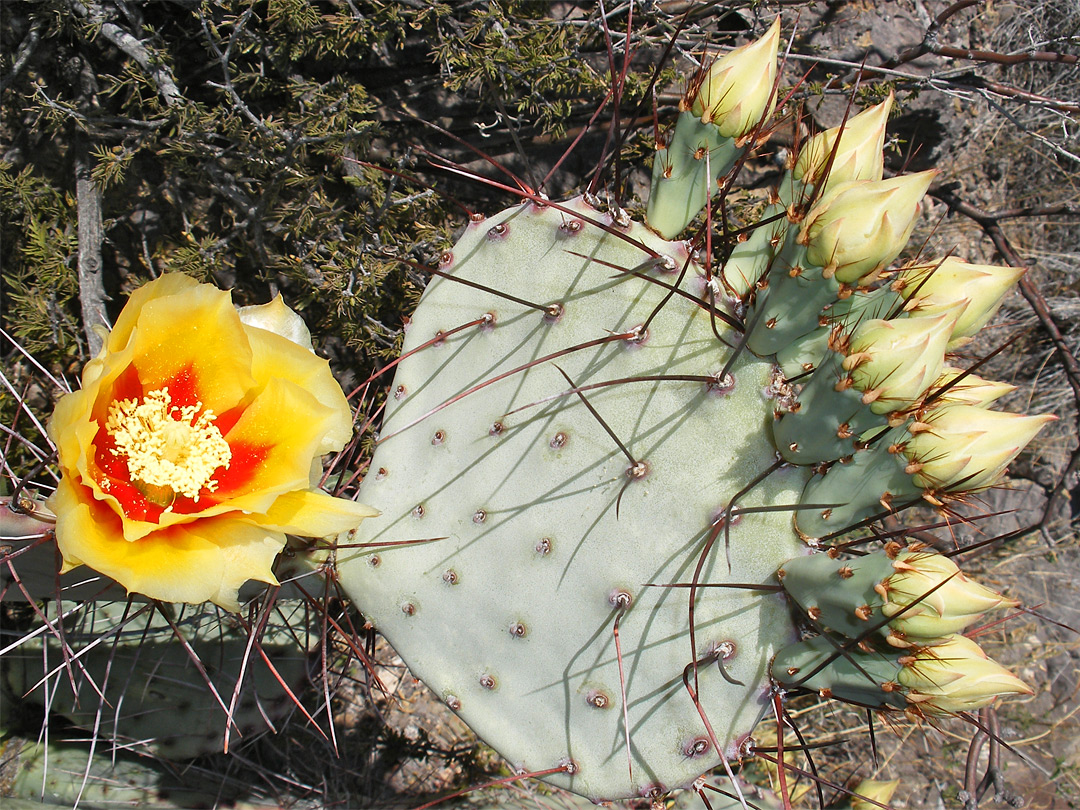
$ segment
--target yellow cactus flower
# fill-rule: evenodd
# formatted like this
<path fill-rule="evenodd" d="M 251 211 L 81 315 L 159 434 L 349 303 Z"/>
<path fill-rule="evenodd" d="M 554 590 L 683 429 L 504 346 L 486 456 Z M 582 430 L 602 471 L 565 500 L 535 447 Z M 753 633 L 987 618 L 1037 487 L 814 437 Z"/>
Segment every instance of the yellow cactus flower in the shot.
<path fill-rule="evenodd" d="M 948 312 L 934 317 L 886 320 L 874 319 L 861 324 L 853 333 L 848 356 L 842 362 L 843 368 L 850 372 L 853 385 L 863 393 L 863 401 L 874 413 L 884 414 L 913 406 L 940 375 L 944 362 L 945 348 L 957 314 Z"/>
<path fill-rule="evenodd" d="M 985 613 L 998 607 L 1015 606 L 1019 603 L 993 591 L 966 577 L 949 557 L 935 553 L 903 551 L 892 561 L 895 572 L 874 588 L 886 600 L 881 610 L 885 616 L 894 617 L 889 626 L 908 637 L 937 638 L 961 631 L 980 619 Z"/>
<path fill-rule="evenodd" d="M 918 486 L 933 490 L 973 491 L 993 486 L 1003 477 L 1007 466 L 1047 423 L 1056 419 L 1053 415 L 1026 416 L 1007 412 L 1000 412 L 962 403 L 942 405 L 908 427 L 911 437 L 904 445 L 903 451 L 909 462 L 907 469 Z"/>
<path fill-rule="evenodd" d="M 248 579 L 276 584 L 272 565 L 288 534 L 321 537 L 349 530 L 377 512 L 372 508 L 316 490 L 320 456 L 342 448 L 352 433 L 351 411 L 326 362 L 314 354 L 304 322 L 278 299 L 261 307 L 234 308 L 229 293 L 179 274 L 167 274 L 133 292 L 99 354 L 84 367 L 81 389 L 60 398 L 47 429 L 57 447 L 62 478 L 48 505 L 57 514 L 56 537 L 65 572 L 83 563 L 122 584 L 130 592 L 170 602 L 214 602 L 227 609 L 238 610 L 237 590 Z"/>
<path fill-rule="evenodd" d="M 778 16 L 767 33 L 755 42 L 736 48 L 713 62 L 699 84 L 691 87 L 687 101 L 693 113 L 705 123 L 713 123 L 724 137 L 739 138 L 751 132 L 759 122 L 770 115 L 775 105 L 775 83 L 777 72 L 777 58 L 780 35 L 780 19 Z"/>
<path fill-rule="evenodd" d="M 934 314 L 953 307 L 959 300 L 965 306 L 954 327 L 949 349 L 956 348 L 968 342 L 996 313 L 1006 293 L 1026 271 L 1022 268 L 971 264 L 950 256 L 939 263 L 914 265 L 904 268 L 893 283 L 893 289 L 907 300 L 906 309 L 921 315 Z"/>
<path fill-rule="evenodd" d="M 818 185 L 825 180 L 825 190 L 839 183 L 858 180 L 881 181 L 883 171 L 883 150 L 887 119 L 893 103 L 893 95 L 891 91 L 886 100 L 854 116 L 842 127 L 836 127 L 820 133 L 809 139 L 800 152 L 792 173 L 795 179 L 808 184 Z M 829 171 L 827 179 L 822 176 L 827 166 Z"/>
<path fill-rule="evenodd" d="M 877 181 L 857 180 L 835 184 L 805 217 L 798 241 L 807 247 L 807 260 L 823 269 L 826 278 L 834 277 L 844 284 L 869 283 L 906 246 L 915 222 L 920 202 L 938 170 L 929 171 Z"/>
<path fill-rule="evenodd" d="M 903 665 L 898 677 L 899 683 L 908 689 L 907 700 L 929 714 L 952 714 L 962 711 L 972 711 L 990 705 L 999 697 L 1012 694 L 1033 694 L 1033 690 L 1005 668 L 988 657 L 978 644 L 962 635 L 954 634 L 931 646 L 923 647 L 914 655 L 900 659 Z"/>

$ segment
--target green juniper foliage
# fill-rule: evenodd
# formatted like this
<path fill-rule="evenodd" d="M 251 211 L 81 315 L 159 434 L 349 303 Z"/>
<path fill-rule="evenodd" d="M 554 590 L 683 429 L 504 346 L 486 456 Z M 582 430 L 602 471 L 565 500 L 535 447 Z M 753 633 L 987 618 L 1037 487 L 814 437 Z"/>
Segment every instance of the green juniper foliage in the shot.
<path fill-rule="evenodd" d="M 425 280 L 393 258 L 399 255 L 423 262 L 447 244 L 441 225 L 461 210 L 410 177 L 429 168 L 412 145 L 434 139 L 421 118 L 470 135 L 472 115 L 506 115 L 531 121 L 530 136 L 560 136 L 576 111 L 593 110 L 607 78 L 579 55 L 581 29 L 551 20 L 543 3 L 516 2 L 489 4 L 322 3 L 288 0 L 259 4 L 220 0 L 177 4 L 49 3 L 6 3 L 3 41 L 4 162 L 0 168 L 3 200 L 4 322 L 42 361 L 63 365 L 88 358 L 78 321 L 76 163 L 86 162 L 104 217 L 102 261 L 106 290 L 122 294 L 168 269 L 235 288 L 238 302 L 261 300 L 280 289 L 305 316 L 322 343 L 330 337 L 373 361 L 394 353 L 402 318 Z M 446 91 L 460 94 L 454 108 L 445 107 Z M 108 308 L 115 317 L 121 295 Z"/>

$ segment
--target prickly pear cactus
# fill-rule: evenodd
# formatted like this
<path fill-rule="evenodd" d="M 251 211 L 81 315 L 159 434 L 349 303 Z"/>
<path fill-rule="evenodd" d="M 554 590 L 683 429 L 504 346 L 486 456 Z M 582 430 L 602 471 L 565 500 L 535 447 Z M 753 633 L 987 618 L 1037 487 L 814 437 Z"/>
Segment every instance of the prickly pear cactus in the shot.
<path fill-rule="evenodd" d="M 383 423 L 382 440 L 361 494 L 385 513 L 352 542 L 379 544 L 425 541 L 407 549 L 374 547 L 338 561 L 343 586 L 360 598 L 363 611 L 399 650 L 411 650 L 409 666 L 476 730 L 526 772 L 573 764 L 560 783 L 598 799 L 667 789 L 691 781 L 718 759 L 682 677 L 689 655 L 687 591 L 661 586 L 692 581 L 699 554 L 716 538 L 715 552 L 703 556 L 702 582 L 765 583 L 783 561 L 801 552 L 787 511 L 754 512 L 734 518 L 729 534 L 714 538 L 714 527 L 741 488 L 774 462 L 769 436 L 771 364 L 746 353 L 719 379 L 734 350 L 718 340 L 713 327 L 733 345 L 739 335 L 701 300 L 705 278 L 682 244 L 665 242 L 639 223 L 620 223 L 579 197 L 557 206 L 527 203 L 472 224 L 440 267 L 454 277 L 434 279 L 410 325 L 407 344 Z M 768 656 L 795 638 L 783 601 L 746 590 L 706 588 L 695 604 L 699 699 L 729 759 L 762 712 Z M 737 503 L 742 508 L 795 503 L 807 475 L 794 467 L 776 475 Z M 472 284 L 530 295 L 538 309 L 474 288 Z"/>
<path fill-rule="evenodd" d="M 716 273 L 698 263 L 695 242 L 670 241 L 707 205 L 772 114 L 778 25 L 761 40 L 727 55 L 690 80 L 677 125 L 658 147 L 646 224 L 585 195 L 558 204 L 524 191 L 521 203 L 489 218 L 474 217 L 453 249 L 444 254 L 411 322 L 360 499 L 383 512 L 340 541 L 339 582 L 418 675 L 521 773 L 532 773 L 598 801 L 664 793 L 754 750 L 749 734 L 785 689 L 813 689 L 862 706 L 923 716 L 963 712 L 1028 688 L 994 663 L 972 681 L 955 670 L 986 659 L 976 644 L 957 634 L 968 619 L 1010 601 L 959 588 L 941 557 L 896 547 L 875 554 L 853 581 L 838 548 L 803 570 L 798 562 L 835 535 L 918 502 L 940 505 L 993 484 L 1045 419 L 987 412 L 993 393 L 946 363 L 946 353 L 982 327 L 1017 276 L 1012 269 L 924 263 L 888 271 L 907 242 L 933 172 L 882 180 L 881 152 L 890 100 L 811 140 L 791 164 L 757 227 Z"/>
<path fill-rule="evenodd" d="M 224 799 L 233 810 L 253 810 L 279 806 L 231 800 L 230 792 L 203 773 L 198 784 L 183 780 L 159 762 L 133 756 L 126 752 L 103 751 L 104 743 L 92 755 L 85 745 L 35 742 L 15 736 L 7 736 L 0 744 L 0 782 L 5 810 L 61 810 L 78 806 L 90 810 L 125 807 L 171 810 L 218 806 Z"/>
<path fill-rule="evenodd" d="M 268 629 L 260 645 L 274 669 L 249 650 L 250 638 L 234 619 L 223 621 L 214 609 L 161 607 L 170 614 L 167 618 L 148 604 L 99 601 L 72 608 L 72 603 L 45 603 L 48 618 L 60 627 L 56 634 L 45 633 L 22 644 L 17 651 L 4 656 L 2 670 L 4 694 L 47 700 L 47 710 L 72 725 L 115 742 L 121 740 L 138 750 L 175 761 L 223 751 L 227 706 L 231 712 L 230 734 L 235 745 L 246 735 L 263 731 L 295 707 L 288 693 L 299 694 L 307 679 L 307 655 L 295 642 L 303 637 L 303 610 L 296 611 L 290 618 L 291 630 Z M 238 701 L 232 702 L 237 679 L 245 681 Z M 47 679 L 54 685 L 46 694 L 36 687 Z M 57 605 L 67 606 L 62 617 L 56 615 Z"/>

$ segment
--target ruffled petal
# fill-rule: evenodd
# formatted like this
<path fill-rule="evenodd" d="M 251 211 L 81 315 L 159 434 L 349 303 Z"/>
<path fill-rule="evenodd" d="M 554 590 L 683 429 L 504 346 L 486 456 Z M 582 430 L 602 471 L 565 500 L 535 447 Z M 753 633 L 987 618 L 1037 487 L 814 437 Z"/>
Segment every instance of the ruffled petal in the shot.
<path fill-rule="evenodd" d="M 117 581 L 129 591 L 164 601 L 198 603 L 210 600 L 228 610 L 238 610 L 237 590 L 248 579 L 277 584 L 271 566 L 286 541 L 282 533 L 269 528 L 227 518 L 210 518 L 157 531 L 137 541 L 123 540 L 119 517 L 90 494 L 89 490 L 63 478 L 48 505 L 64 518 L 57 523 L 57 542 L 64 559 L 64 573 L 82 563 Z"/>
<path fill-rule="evenodd" d="M 89 445 L 97 431 L 96 425 L 90 422 L 88 418 L 93 408 L 96 386 L 91 389 L 84 388 L 64 395 L 59 399 L 47 424 L 47 433 L 57 447 L 58 461 L 62 468 L 69 471 L 77 470 L 85 450 Z"/>
<path fill-rule="evenodd" d="M 153 300 L 178 295 L 199 286 L 199 281 L 181 273 L 169 273 L 149 282 L 132 292 L 123 310 L 120 314 L 102 350 L 102 354 L 118 352 L 127 345 L 141 314 L 142 307 Z"/>
<path fill-rule="evenodd" d="M 134 362 L 144 393 L 169 387 L 174 405 L 182 406 L 201 401 L 205 408 L 219 414 L 240 404 L 256 384 L 251 374 L 251 351 L 244 328 L 235 311 L 229 294 L 207 285 L 199 285 L 179 295 L 154 299 L 144 305 L 133 334 Z"/>
<path fill-rule="evenodd" d="M 246 326 L 247 332 L 252 351 L 251 373 L 260 384 L 273 378 L 287 379 L 310 393 L 323 405 L 333 411 L 333 418 L 327 422 L 325 434 L 315 453 L 319 456 L 340 450 L 352 436 L 352 419 L 351 410 L 340 386 L 331 373 L 328 362 L 314 354 L 310 347 L 306 348 L 285 337 L 255 326 Z"/>
<path fill-rule="evenodd" d="M 67 570 L 85 563 L 132 591 L 160 600 L 195 603 L 210 600 L 228 609 L 237 610 L 237 590 L 249 579 L 276 583 L 271 567 L 288 533 L 321 537 L 350 530 L 376 511 L 311 489 L 321 454 L 342 448 L 351 436 L 351 411 L 326 362 L 310 349 L 310 336 L 301 319 L 280 300 L 236 312 L 229 294 L 174 273 L 147 284 L 132 295 L 101 353 L 84 368 L 82 390 L 62 397 L 49 423 L 49 433 L 57 445 L 63 478 L 50 503 L 57 515 L 57 542 Z M 133 479 L 132 454 L 139 453 L 137 468 L 146 480 Z M 151 402 L 134 423 L 122 422 Z M 177 436 L 192 438 L 180 453 Z M 178 467 L 155 466 L 161 460 Z"/>
<path fill-rule="evenodd" d="M 237 309 L 238 316 L 245 325 L 271 332 L 287 339 L 299 346 L 313 351 L 313 345 L 310 332 L 302 318 L 285 304 L 280 293 L 268 304 L 241 307 Z"/>
<path fill-rule="evenodd" d="M 308 537 L 322 537 L 339 534 L 356 528 L 365 518 L 377 516 L 381 513 L 372 507 L 347 499 L 335 497 L 319 491 L 306 490 L 287 493 L 278 498 L 265 515 L 248 517 L 251 521 L 265 528 L 290 534 Z"/>
<path fill-rule="evenodd" d="M 267 513 L 275 498 L 288 492 L 308 489 L 311 460 L 316 457 L 324 435 L 339 420 L 339 415 L 318 402 L 312 394 L 286 379 L 276 378 L 268 381 L 225 436 L 234 454 L 230 466 L 215 475 L 219 487 L 207 499 L 209 504 L 220 503 L 234 509 L 260 514 Z"/>

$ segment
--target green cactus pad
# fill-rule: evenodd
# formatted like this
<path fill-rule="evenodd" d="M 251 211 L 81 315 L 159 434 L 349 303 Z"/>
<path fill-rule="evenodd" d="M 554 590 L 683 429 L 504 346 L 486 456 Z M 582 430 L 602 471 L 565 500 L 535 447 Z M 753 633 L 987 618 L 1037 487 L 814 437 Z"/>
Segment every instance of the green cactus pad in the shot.
<path fill-rule="evenodd" d="M 744 241 L 736 243 L 724 264 L 722 273 L 725 285 L 731 293 L 745 299 L 758 283 L 778 261 L 788 267 L 783 257 L 800 248 L 795 244 L 796 230 L 791 228 L 783 207 L 778 204 L 770 204 L 762 211 L 761 222 L 780 216 L 776 219 L 751 231 Z"/>
<path fill-rule="evenodd" d="M 520 205 L 483 222 L 472 222 L 454 249 L 442 258 L 442 271 L 494 289 L 527 297 L 549 314 L 446 278 L 434 278 L 413 317 L 384 419 L 382 434 L 359 497 L 384 511 L 361 527 L 339 556 L 340 583 L 415 672 L 518 770 L 539 771 L 574 764 L 548 780 L 599 801 L 651 793 L 689 783 L 721 760 L 682 680 L 693 658 L 689 639 L 688 589 L 649 586 L 691 582 L 699 555 L 728 502 L 776 460 L 765 426 L 773 406 L 765 399 L 773 367 L 746 353 L 732 367 L 733 385 L 718 385 L 715 379 L 732 350 L 718 339 L 702 298 L 705 280 L 680 243 L 666 243 L 639 223 L 620 226 L 579 199 L 557 206 Z M 698 674 L 701 706 L 729 759 L 762 713 L 767 687 L 767 662 L 795 631 L 779 594 L 717 587 L 701 588 L 694 619 L 699 658 L 719 648 L 732 651 L 723 671 L 712 660 Z M 776 567 L 802 551 L 783 506 L 795 504 L 807 472 L 788 467 L 769 476 L 736 506 L 780 505 L 780 512 L 752 512 L 734 518 L 729 553 L 720 531 L 700 581 L 710 583 L 775 583 Z M 730 345 L 739 337 L 717 318 L 714 327 Z M 639 465 L 635 467 L 600 423 L 600 417 Z M 648 321 L 647 335 L 638 341 L 624 336 Z M 452 334 L 454 327 L 491 315 L 489 321 Z M 619 618 L 622 676 L 613 626 Z M 625 740 L 624 711 L 629 721 L 630 755 Z"/>
<path fill-rule="evenodd" d="M 805 255 L 805 249 L 790 238 L 778 255 L 767 276 L 768 286 L 757 298 L 748 315 L 748 321 L 757 323 L 750 336 L 747 346 L 760 355 L 774 354 L 788 346 L 793 341 L 819 328 L 821 316 L 825 308 L 837 300 L 839 285 L 834 278 L 824 278 L 821 268 L 808 264 Z"/>
<path fill-rule="evenodd" d="M 837 384 L 845 375 L 841 365 L 844 356 L 830 350 L 814 370 L 799 396 L 799 406 L 796 411 L 785 414 L 773 427 L 778 450 L 788 461 L 798 464 L 811 464 L 838 459 L 852 454 L 856 448 L 855 443 L 865 431 L 877 426 L 884 426 L 886 420 L 872 413 L 862 402 L 862 392 L 851 387 L 837 391 Z"/>
<path fill-rule="evenodd" d="M 905 471 L 903 458 L 889 452 L 893 437 L 901 435 L 903 428 L 887 432 L 868 448 L 855 453 L 849 461 L 832 465 L 824 474 L 815 475 L 808 483 L 802 497 L 804 503 L 822 505 L 819 509 L 799 510 L 795 519 L 797 529 L 803 536 L 821 538 L 843 530 L 850 526 L 886 513 L 886 502 L 890 508 L 898 509 L 918 500 L 923 492 Z"/>
<path fill-rule="evenodd" d="M 882 552 L 875 552 L 849 559 L 832 558 L 829 554 L 820 553 L 787 561 L 778 573 L 785 590 L 810 618 L 820 626 L 840 633 L 850 638 L 861 638 L 883 618 L 880 609 L 885 600 L 873 588 L 894 572 L 892 561 Z"/>
<path fill-rule="evenodd" d="M 175 760 L 222 752 L 227 716 L 186 649 L 178 642 L 171 623 L 147 605 L 116 602 L 87 602 L 82 609 L 71 610 L 72 603 L 62 603 L 69 610 L 64 624 L 64 642 L 73 651 L 68 665 L 53 634 L 45 634 L 20 646 L 18 653 L 3 657 L 4 686 L 11 694 L 28 695 L 31 700 L 48 701 L 49 710 L 79 728 L 96 731 L 102 738 L 136 741 L 135 749 Z M 267 730 L 268 724 L 294 708 L 282 681 L 297 695 L 307 679 L 307 656 L 295 643 L 302 634 L 302 618 L 292 617 L 292 629 L 267 629 L 261 647 L 278 672 L 275 676 L 254 650 L 248 650 L 248 636 L 238 623 L 226 627 L 214 607 L 206 608 L 181 608 L 172 621 L 201 661 L 222 700 L 228 706 L 246 657 L 246 681 L 233 712 L 232 740 L 237 744 L 245 734 Z M 51 618 L 55 617 L 55 602 L 46 604 Z"/>
<path fill-rule="evenodd" d="M 865 652 L 857 648 L 851 640 L 825 636 L 818 636 L 787 646 L 778 653 L 771 666 L 773 678 L 783 687 L 816 691 L 826 696 L 864 707 L 879 709 L 905 709 L 908 704 L 904 691 L 899 685 L 897 680 L 903 667 L 897 662 L 901 654 L 888 655 L 877 652 Z"/>
<path fill-rule="evenodd" d="M 186 772 L 187 779 L 164 764 L 147 757 L 138 757 L 127 752 L 113 750 L 106 742 L 99 742 L 93 753 L 87 744 L 31 741 L 17 736 L 5 736 L 0 745 L 0 784 L 3 810 L 68 810 L 76 806 L 85 810 L 113 810 L 125 807 L 153 810 L 180 810 L 226 806 L 233 810 L 269 810 L 280 807 L 280 803 L 242 800 L 236 797 L 250 787 L 203 769 Z"/>
<path fill-rule="evenodd" d="M 826 322 L 813 331 L 794 340 L 777 352 L 777 360 L 788 379 L 800 377 L 816 368 L 827 354 L 830 334 L 835 327 L 841 327 L 846 334 L 852 332 L 862 321 L 877 318 L 886 318 L 899 308 L 900 297 L 886 286 L 870 293 L 856 292 L 825 307 L 821 314 L 821 320 Z"/>
<path fill-rule="evenodd" d="M 656 151 L 647 218 L 652 227 L 668 239 L 681 233 L 717 192 L 722 178 L 746 149 L 735 145 L 735 139 L 723 136 L 713 124 L 703 122 L 690 111 L 680 113 L 669 145 Z"/>

